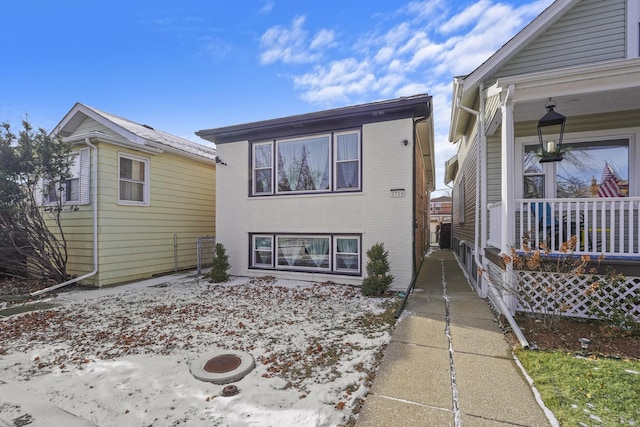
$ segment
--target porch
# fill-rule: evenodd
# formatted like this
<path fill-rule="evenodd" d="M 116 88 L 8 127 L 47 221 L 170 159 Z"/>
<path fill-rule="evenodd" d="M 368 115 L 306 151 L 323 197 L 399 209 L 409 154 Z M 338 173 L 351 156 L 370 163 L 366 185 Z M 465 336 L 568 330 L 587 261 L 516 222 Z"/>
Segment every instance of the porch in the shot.
<path fill-rule="evenodd" d="M 515 199 L 515 218 L 505 219 L 515 231 L 515 241 L 512 246 L 519 251 L 524 251 L 523 237 L 528 235 L 530 248 L 537 248 L 545 243 L 551 254 L 559 254 L 563 243 L 576 235 L 576 249 L 572 252 L 576 255 L 588 255 L 595 258 L 601 256 L 605 259 L 640 260 L 640 197 L 611 197 L 609 198 L 572 198 Z M 502 241 L 502 202 L 488 204 L 489 234 L 488 245 L 501 249 Z"/>

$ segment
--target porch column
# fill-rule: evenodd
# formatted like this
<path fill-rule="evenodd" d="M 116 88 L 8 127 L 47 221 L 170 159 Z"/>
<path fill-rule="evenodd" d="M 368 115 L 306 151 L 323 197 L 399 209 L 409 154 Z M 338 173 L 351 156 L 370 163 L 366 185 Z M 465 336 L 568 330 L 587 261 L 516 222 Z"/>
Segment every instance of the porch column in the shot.
<path fill-rule="evenodd" d="M 501 106 L 502 114 L 501 141 L 501 196 L 502 202 L 501 207 L 502 211 L 501 226 L 501 250 L 506 253 L 510 253 L 510 248 L 515 242 L 515 212 L 514 207 L 515 191 L 515 171 L 514 158 L 515 144 L 513 114 L 513 103 L 507 99 Z M 508 93 L 511 93 L 511 86 Z"/>
<path fill-rule="evenodd" d="M 518 182 L 515 176 L 515 144 L 513 110 L 515 104 L 510 99 L 515 87 L 510 84 L 503 102 L 501 106 L 502 117 L 501 136 L 501 197 L 502 201 L 501 208 L 501 239 L 500 248 L 503 253 L 509 254 L 511 246 L 515 245 L 515 209 L 514 205 L 515 195 L 515 182 Z M 505 271 L 503 279 L 505 284 L 514 286 L 512 265 L 510 263 Z M 504 299 L 505 303 L 511 312 L 514 313 L 517 305 L 515 298 L 504 294 Z"/>

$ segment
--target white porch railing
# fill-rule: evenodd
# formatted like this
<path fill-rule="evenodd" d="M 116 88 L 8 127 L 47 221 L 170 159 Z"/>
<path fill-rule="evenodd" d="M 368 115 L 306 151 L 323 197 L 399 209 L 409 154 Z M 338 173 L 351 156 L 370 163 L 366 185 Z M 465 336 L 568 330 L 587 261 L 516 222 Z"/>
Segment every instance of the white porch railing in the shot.
<path fill-rule="evenodd" d="M 627 258 L 640 256 L 640 197 L 619 197 L 617 198 L 571 199 L 516 199 L 516 218 L 512 219 L 515 229 L 516 241 L 514 247 L 522 249 L 522 237 L 528 235 L 530 239 L 530 246 L 535 248 L 541 243 L 546 243 L 552 252 L 557 252 L 563 243 L 573 235 L 577 236 L 575 254 L 602 255 L 609 257 Z M 500 224 L 502 220 L 500 204 L 488 205 L 490 230 L 488 244 L 500 248 L 501 229 Z"/>

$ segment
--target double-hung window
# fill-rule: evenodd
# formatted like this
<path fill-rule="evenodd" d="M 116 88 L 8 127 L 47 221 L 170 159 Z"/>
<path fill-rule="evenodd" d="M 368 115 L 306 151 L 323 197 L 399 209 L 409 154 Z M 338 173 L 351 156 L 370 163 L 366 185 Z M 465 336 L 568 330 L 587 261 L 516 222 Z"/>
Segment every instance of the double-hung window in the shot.
<path fill-rule="evenodd" d="M 272 193 L 273 183 L 273 149 L 271 143 L 253 144 L 253 185 L 252 192 L 257 195 L 270 194 Z"/>
<path fill-rule="evenodd" d="M 360 239 L 355 236 L 341 236 L 339 237 L 335 237 L 335 251 L 334 256 L 335 258 L 334 263 L 336 271 L 345 271 L 349 272 L 358 271 L 360 263 Z"/>
<path fill-rule="evenodd" d="M 64 182 L 56 182 L 44 180 L 44 204 L 47 205 L 62 203 L 60 204 L 87 204 L 89 201 L 89 148 L 71 153 L 69 165 L 68 176 Z"/>
<path fill-rule="evenodd" d="M 283 195 L 287 194 L 348 191 L 361 190 L 361 154 L 360 131 L 348 131 L 313 135 L 296 138 L 278 139 L 273 141 L 254 143 L 251 152 L 252 178 L 251 195 L 256 196 Z"/>
<path fill-rule="evenodd" d="M 119 179 L 119 203 L 130 205 L 149 205 L 149 159 L 127 154 L 119 153 L 119 169 L 118 173 Z"/>
<path fill-rule="evenodd" d="M 336 156 L 335 173 L 335 187 L 336 191 L 352 190 L 360 187 L 359 183 L 360 175 L 360 151 L 359 134 L 354 132 L 336 134 L 335 139 L 336 148 L 335 149 Z"/>

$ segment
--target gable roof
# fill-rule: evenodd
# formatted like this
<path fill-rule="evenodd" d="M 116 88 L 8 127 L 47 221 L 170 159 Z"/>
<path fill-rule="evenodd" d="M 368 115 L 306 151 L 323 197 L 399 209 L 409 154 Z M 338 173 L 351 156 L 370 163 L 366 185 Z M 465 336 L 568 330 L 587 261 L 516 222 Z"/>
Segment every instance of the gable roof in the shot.
<path fill-rule="evenodd" d="M 536 38 L 574 7 L 581 0 L 556 0 L 532 21 L 528 24 L 483 63 L 469 74 L 465 76 L 454 77 L 449 140 L 453 143 L 459 133 L 455 131 L 467 120 L 460 120 L 466 118 L 470 113 L 458 107 L 458 105 L 473 107 L 477 95 L 476 90 L 485 80 L 495 73 Z"/>
<path fill-rule="evenodd" d="M 97 109 L 78 102 L 71 109 L 54 129 L 51 133 L 64 138 L 71 136 L 83 122 L 86 118 L 90 118 L 111 130 L 120 136 L 134 148 L 138 146 L 161 152 L 166 150 L 178 155 L 215 161 L 216 155 L 216 149 L 155 129 L 148 125 L 138 123 Z M 94 137 L 101 137 L 98 132 L 92 132 Z M 104 136 L 108 142 L 115 142 L 108 140 L 106 133 Z"/>

